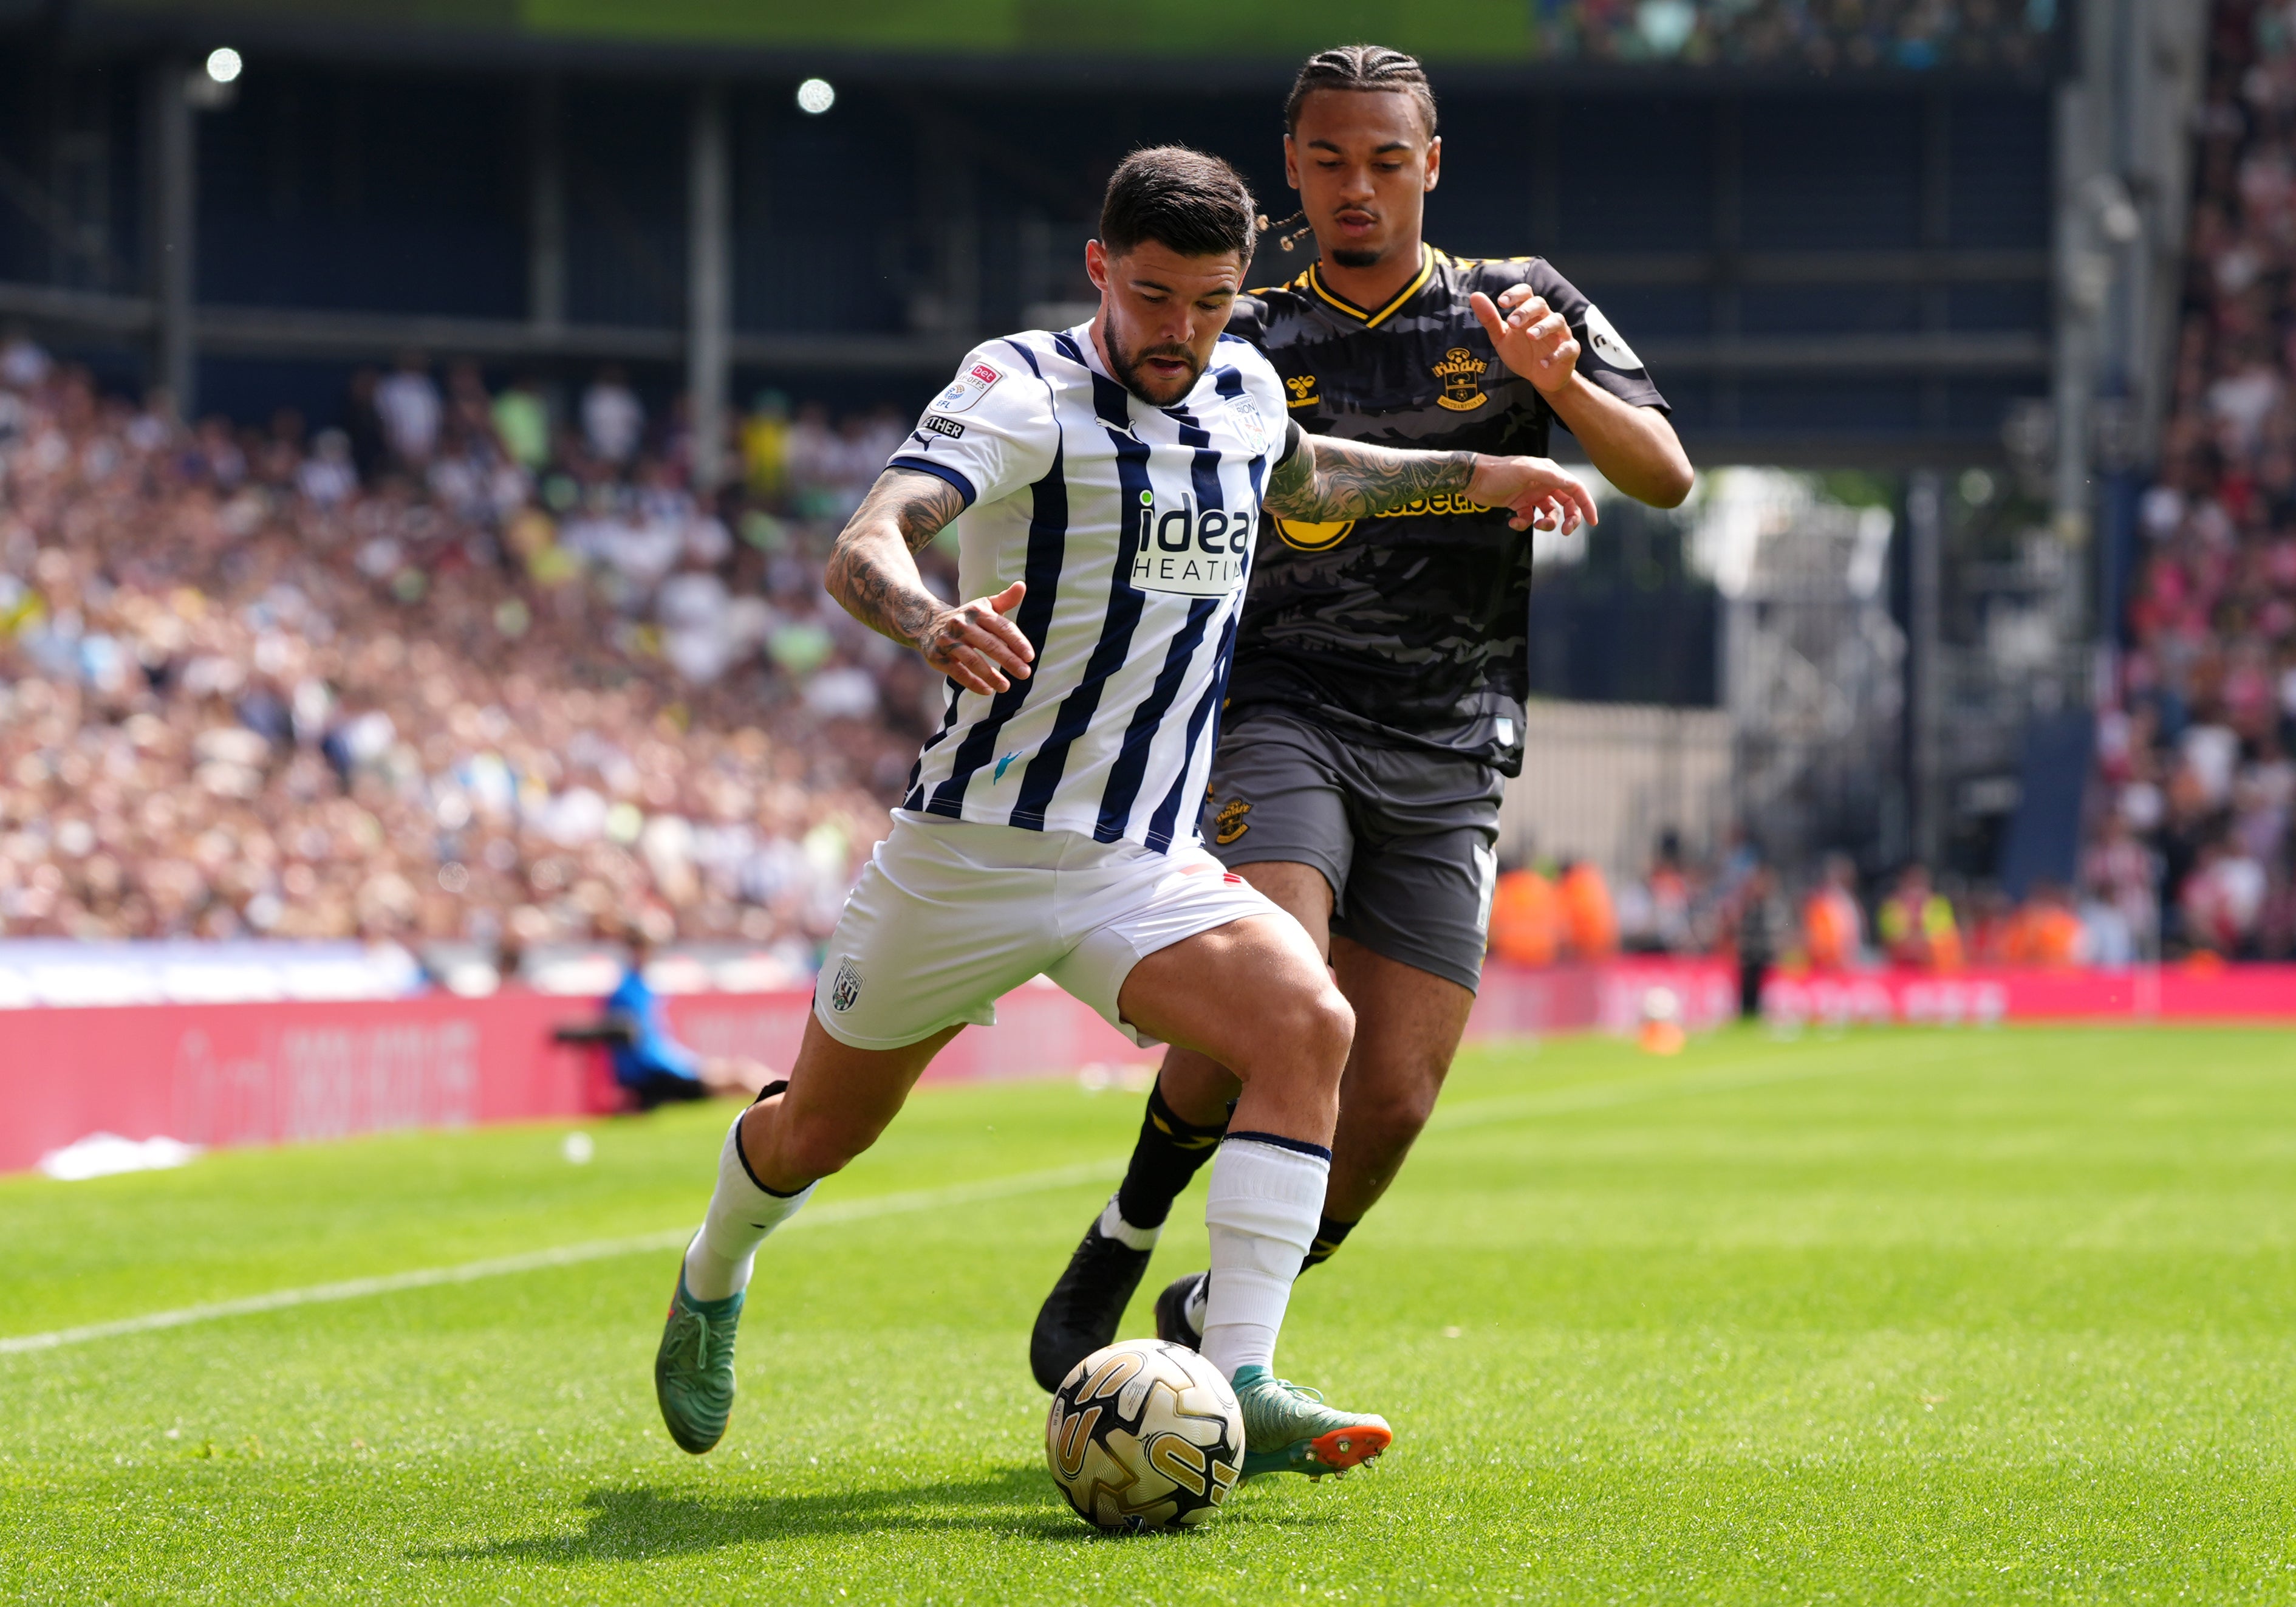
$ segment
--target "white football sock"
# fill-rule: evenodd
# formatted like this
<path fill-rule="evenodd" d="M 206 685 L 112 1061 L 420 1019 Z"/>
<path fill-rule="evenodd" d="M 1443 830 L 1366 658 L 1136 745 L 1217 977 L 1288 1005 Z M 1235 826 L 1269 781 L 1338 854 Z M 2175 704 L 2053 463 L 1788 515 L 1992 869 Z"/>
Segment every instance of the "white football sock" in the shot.
<path fill-rule="evenodd" d="M 746 1289 L 750 1280 L 756 1250 L 765 1238 L 798 1211 L 818 1186 L 811 1184 L 795 1195 L 783 1196 L 762 1188 L 749 1171 L 737 1144 L 742 1119 L 736 1119 L 721 1152 L 718 1180 L 704 1223 L 690 1244 L 684 1261 L 686 1292 L 697 1300 L 720 1300 Z"/>
<path fill-rule="evenodd" d="M 1161 1226 L 1144 1228 L 1133 1226 L 1122 1217 L 1116 1194 L 1111 1196 L 1099 1220 L 1098 1228 L 1103 1237 L 1118 1241 L 1136 1250 L 1152 1250 L 1160 1235 Z"/>
<path fill-rule="evenodd" d="M 1330 1168 L 1330 1152 L 1269 1135 L 1230 1132 L 1221 1143 L 1211 1168 L 1205 1214 L 1210 1242 L 1211 1273 L 1202 1327 L 1201 1353 L 1229 1378 L 1244 1365 L 1272 1366 L 1274 1349 L 1292 1287 L 1319 1224 Z"/>

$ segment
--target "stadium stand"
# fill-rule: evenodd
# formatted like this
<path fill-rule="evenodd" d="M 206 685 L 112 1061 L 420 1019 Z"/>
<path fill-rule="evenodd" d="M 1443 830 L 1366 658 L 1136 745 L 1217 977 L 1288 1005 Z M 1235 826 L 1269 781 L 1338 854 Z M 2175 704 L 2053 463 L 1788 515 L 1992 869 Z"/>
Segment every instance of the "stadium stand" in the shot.
<path fill-rule="evenodd" d="M 2199 950 L 2234 958 L 2282 957 L 2296 951 L 2296 888 L 2292 888 L 2292 805 L 2296 805 L 2296 406 L 2285 376 L 2296 352 L 2296 41 L 2281 10 L 2223 4 L 2215 9 L 2207 98 L 2196 134 L 2196 176 L 2183 317 L 2160 476 L 2141 504 L 2139 558 L 2126 608 L 2116 695 L 2099 722 L 2099 788 L 2083 869 L 2087 891 L 2170 954 Z"/>
<path fill-rule="evenodd" d="M 1698 64 L 1796 66 L 1821 71 L 1876 68 L 1991 70 L 2031 68 L 2046 60 L 2057 17 L 2054 0 L 1969 0 L 1956 5 L 1931 0 L 1874 0 L 1864 4 L 1833 5 L 1799 0 L 1752 0 L 1746 4 L 1695 5 L 1685 0 L 1627 4 L 1612 0 L 1545 0 L 1532 8 L 1538 53 L 1550 58 L 1633 62 L 1674 60 Z"/>
<path fill-rule="evenodd" d="M 818 553 L 890 447 L 882 419 L 758 414 L 744 429 L 751 483 L 706 507 L 678 488 L 676 431 L 634 430 L 606 375 L 586 399 L 589 434 L 562 430 L 531 468 L 512 450 L 518 396 L 490 397 L 466 365 L 439 388 L 414 359 L 373 389 L 376 440 L 325 433 L 307 447 L 291 415 L 263 433 L 209 421 L 193 430 L 110 397 L 22 338 L 0 358 L 0 922 L 15 936 L 350 938 L 523 946 L 639 924 L 655 936 L 790 945 L 806 966 L 907 767 L 933 689 L 921 666 L 827 603 Z"/>

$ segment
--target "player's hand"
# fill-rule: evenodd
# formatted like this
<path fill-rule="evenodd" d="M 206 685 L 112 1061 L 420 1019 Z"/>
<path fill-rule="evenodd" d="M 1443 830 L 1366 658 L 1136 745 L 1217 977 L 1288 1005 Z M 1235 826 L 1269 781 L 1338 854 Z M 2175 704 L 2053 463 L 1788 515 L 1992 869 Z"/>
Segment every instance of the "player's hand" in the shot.
<path fill-rule="evenodd" d="M 1481 291 L 1472 293 L 1469 304 L 1507 367 L 1542 392 L 1552 394 L 1569 383 L 1582 348 L 1562 314 L 1554 310 L 1527 285 L 1516 285 L 1503 291 L 1496 303 Z"/>
<path fill-rule="evenodd" d="M 927 663 L 966 689 L 987 695 L 1008 690 L 1012 680 L 1024 680 L 1030 676 L 1034 651 L 1023 634 L 1008 618 L 1025 596 L 1025 582 L 1016 581 L 999 594 L 942 610 L 930 619 L 917 643 Z"/>
<path fill-rule="evenodd" d="M 1592 495 L 1577 480 L 1549 459 L 1540 457 L 1479 455 L 1467 493 L 1472 500 L 1488 507 L 1505 507 L 1513 514 L 1509 525 L 1517 531 L 1533 528 L 1570 533 L 1583 523 L 1599 522 Z"/>

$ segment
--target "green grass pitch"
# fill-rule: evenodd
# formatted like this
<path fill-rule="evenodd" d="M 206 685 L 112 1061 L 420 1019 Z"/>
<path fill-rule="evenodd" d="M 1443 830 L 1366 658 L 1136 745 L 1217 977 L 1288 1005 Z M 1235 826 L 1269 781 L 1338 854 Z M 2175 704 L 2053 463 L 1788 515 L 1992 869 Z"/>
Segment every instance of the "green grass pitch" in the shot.
<path fill-rule="evenodd" d="M 2296 1037 L 2283 1031 L 2003 1030 L 1702 1038 L 1672 1061 L 1595 1039 L 1468 1053 L 1401 1183 L 1333 1262 L 1300 1283 L 1279 1368 L 1396 1423 L 1398 1442 L 1381 1466 L 1340 1481 L 1261 1480 L 1194 1534 L 1109 1541 L 1071 1518 L 1048 1480 L 1024 1345 L 1034 1308 L 1110 1184 L 1029 1177 L 1121 1156 L 1138 1119 L 1138 1096 L 1057 1083 L 932 1090 L 762 1259 L 742 1341 L 742 1397 L 726 1444 L 704 1460 L 677 1453 L 658 1423 L 649 1372 L 675 1256 L 662 1250 L 0 1356 L 0 1592 L 8 1600 L 1177 1602 L 1504 1599 L 1572 1602 L 2296 1602 Z M 209 1156 L 182 1171 L 74 1184 L 0 1180 L 0 1334 L 21 1335 L 268 1291 L 676 1228 L 698 1218 L 727 1111 L 720 1107 L 594 1127 L 595 1160 L 569 1165 L 554 1126 Z M 1199 1185 L 1182 1203 L 1126 1331 L 1144 1332 L 1153 1289 L 1203 1259 Z M 975 1185 L 972 1200 L 860 1215 L 855 1202 Z"/>

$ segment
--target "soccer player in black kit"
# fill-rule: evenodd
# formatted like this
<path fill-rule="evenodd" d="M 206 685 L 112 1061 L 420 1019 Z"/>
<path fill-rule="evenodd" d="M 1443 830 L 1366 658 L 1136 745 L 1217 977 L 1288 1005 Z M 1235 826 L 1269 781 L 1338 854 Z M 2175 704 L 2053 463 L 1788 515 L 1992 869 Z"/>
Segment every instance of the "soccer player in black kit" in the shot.
<path fill-rule="evenodd" d="M 1399 514 L 1327 526 L 1267 520 L 1254 557 L 1202 827 L 1213 853 L 1298 919 L 1325 953 L 1357 1018 L 1320 1230 L 1304 1267 L 1326 1259 L 1391 1182 L 1431 1111 L 1467 1021 L 1485 952 L 1503 779 L 1521 767 L 1532 537 L 1509 529 L 1505 512 L 1439 496 Z M 1674 507 L 1689 494 L 1693 473 L 1642 362 L 1596 307 L 1542 258 L 1455 259 L 1423 242 L 1423 201 L 1440 177 L 1435 99 L 1417 61 L 1384 47 L 1353 45 L 1320 53 L 1301 68 L 1286 104 L 1285 165 L 1321 258 L 1286 283 L 1239 298 L 1228 330 L 1261 347 L 1286 383 L 1290 416 L 1310 432 L 1398 447 L 1544 455 L 1559 421 L 1614 488 L 1647 504 Z M 1175 1198 L 1218 1144 L 1238 1081 L 1204 1055 L 1168 1052 L 1122 1185 L 1090 1228 L 1039 1314 L 1030 1344 L 1034 1376 L 1052 1390 L 1078 1360 L 1111 1341 Z M 1160 1337 L 1197 1344 L 1207 1274 L 1189 1273 L 1156 1300 Z"/>

